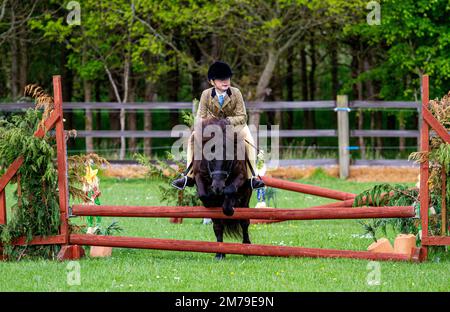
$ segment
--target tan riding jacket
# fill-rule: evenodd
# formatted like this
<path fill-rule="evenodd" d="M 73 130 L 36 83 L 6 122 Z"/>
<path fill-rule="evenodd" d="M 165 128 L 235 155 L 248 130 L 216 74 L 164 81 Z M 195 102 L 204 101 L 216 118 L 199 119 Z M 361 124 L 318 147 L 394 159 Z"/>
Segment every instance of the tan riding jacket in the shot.
<path fill-rule="evenodd" d="M 233 126 L 245 125 L 247 121 L 247 117 L 245 105 L 242 94 L 238 88 L 231 87 L 227 90 L 227 94 L 221 109 L 216 91 L 214 87 L 204 90 L 201 96 L 196 118 L 207 118 L 211 117 L 222 118 L 227 118 Z"/>

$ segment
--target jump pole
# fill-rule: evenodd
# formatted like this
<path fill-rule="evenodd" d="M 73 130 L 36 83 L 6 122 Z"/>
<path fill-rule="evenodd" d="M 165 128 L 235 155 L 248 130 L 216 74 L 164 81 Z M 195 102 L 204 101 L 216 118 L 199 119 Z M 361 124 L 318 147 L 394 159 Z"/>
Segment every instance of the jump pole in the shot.
<path fill-rule="evenodd" d="M 250 244 L 209 242 L 203 241 L 181 240 L 150 238 L 132 237 L 106 236 L 83 234 L 71 234 L 69 238 L 70 244 L 96 246 L 104 246 L 124 248 L 150 249 L 191 252 L 219 253 L 249 255 L 285 257 L 308 257 L 315 258 L 319 257 L 332 258 L 346 258 L 357 259 L 380 260 L 407 261 L 419 262 L 418 253 L 416 250 L 411 257 L 407 255 L 392 253 L 377 253 L 365 251 L 336 250 L 332 249 L 312 248 L 281 246 Z"/>
<path fill-rule="evenodd" d="M 157 217 L 174 218 L 194 218 L 239 219 L 258 219 L 281 220 L 310 220 L 333 219 L 352 219 L 375 218 L 410 218 L 415 216 L 415 209 L 411 206 L 370 207 L 338 208 L 307 208 L 301 209 L 247 208 L 236 208 L 233 216 L 229 217 L 223 214 L 222 208 L 207 208 L 200 206 L 127 206 L 93 205 L 74 205 L 72 208 L 73 215 L 79 216 L 140 217 L 159 218 Z"/>
<path fill-rule="evenodd" d="M 355 194 L 319 187 L 306 184 L 296 183 L 298 182 L 287 181 L 271 177 L 265 176 L 261 177 L 264 182 L 266 186 L 287 190 L 292 191 L 318 196 L 332 199 L 341 200 L 345 201 L 346 200 L 353 199 L 357 196 Z"/>

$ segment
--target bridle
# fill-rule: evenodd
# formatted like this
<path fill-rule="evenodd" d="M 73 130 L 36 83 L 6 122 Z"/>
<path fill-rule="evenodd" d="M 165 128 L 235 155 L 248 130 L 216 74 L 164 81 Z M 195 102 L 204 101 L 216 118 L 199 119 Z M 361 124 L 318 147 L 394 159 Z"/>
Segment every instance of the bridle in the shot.
<path fill-rule="evenodd" d="M 217 170 L 211 171 L 210 167 L 210 163 L 211 162 L 207 161 L 207 167 L 209 175 L 211 179 L 216 175 L 225 175 L 225 180 L 228 178 L 231 173 L 232 168 L 233 170 L 234 162 L 234 158 L 230 163 L 227 169 L 228 170 Z"/>

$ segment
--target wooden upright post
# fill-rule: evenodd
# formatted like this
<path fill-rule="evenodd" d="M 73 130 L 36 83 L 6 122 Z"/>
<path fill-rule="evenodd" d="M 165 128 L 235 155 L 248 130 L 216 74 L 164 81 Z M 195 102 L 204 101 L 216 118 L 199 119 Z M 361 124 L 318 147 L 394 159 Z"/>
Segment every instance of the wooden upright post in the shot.
<path fill-rule="evenodd" d="M 429 173 L 429 161 L 427 160 L 421 163 L 420 168 L 420 212 L 422 232 L 422 240 L 428 236 L 428 223 L 429 201 L 429 189 L 428 185 Z M 429 97 L 429 78 L 427 74 L 422 77 L 422 113 L 428 107 Z M 422 120 L 421 137 L 421 151 L 429 151 L 429 127 L 428 123 L 424 120 Z M 427 248 L 425 245 L 423 248 L 424 258 L 427 259 Z"/>
<path fill-rule="evenodd" d="M 60 206 L 60 234 L 63 238 L 63 245 L 57 257 L 60 260 L 74 260 L 84 256 L 84 251 L 82 247 L 78 245 L 71 245 L 69 240 L 70 236 L 68 220 L 69 194 L 68 188 L 67 165 L 66 140 L 64 130 L 63 118 L 61 76 L 53 76 L 54 98 L 54 108 L 57 115 L 56 128 L 57 155 L 58 171 L 59 204 Z"/>
<path fill-rule="evenodd" d="M 61 76 L 53 76 L 54 100 L 54 107 L 56 114 L 57 112 L 58 119 L 56 123 L 56 133 L 57 153 L 58 175 L 59 201 L 60 211 L 60 234 L 64 236 L 65 245 L 69 243 L 68 214 L 68 186 L 67 175 L 66 144 L 64 131 L 63 118 L 62 97 Z"/>
<path fill-rule="evenodd" d="M 336 107 L 338 122 L 338 134 L 339 156 L 339 174 L 341 179 L 346 179 L 349 175 L 349 167 L 350 163 L 349 150 L 349 121 L 348 114 L 349 110 L 348 105 L 348 95 L 337 95 L 337 107 Z"/>
<path fill-rule="evenodd" d="M 0 224 L 4 225 L 7 223 L 7 219 L 6 202 L 6 197 L 5 190 L 1 190 L 0 193 Z"/>
<path fill-rule="evenodd" d="M 447 230 L 447 218 L 446 199 L 447 177 L 446 168 L 445 164 L 442 164 L 441 181 L 442 184 L 441 191 L 441 236 L 446 236 Z"/>

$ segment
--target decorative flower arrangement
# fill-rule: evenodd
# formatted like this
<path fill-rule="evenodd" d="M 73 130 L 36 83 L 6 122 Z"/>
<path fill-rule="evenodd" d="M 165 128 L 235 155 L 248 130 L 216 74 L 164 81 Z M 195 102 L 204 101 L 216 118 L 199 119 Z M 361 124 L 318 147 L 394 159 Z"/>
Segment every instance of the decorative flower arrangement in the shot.
<path fill-rule="evenodd" d="M 101 193 L 99 186 L 100 182 L 97 174 L 99 169 L 93 169 L 92 166 L 94 163 L 92 159 L 88 159 L 85 163 L 85 171 L 84 180 L 82 188 L 87 198 L 84 204 L 91 205 L 100 205 L 99 197 Z M 121 232 L 122 229 L 115 220 L 108 226 L 106 228 L 101 225 L 102 218 L 98 216 L 87 216 L 87 234 L 102 235 L 112 235 L 113 232 Z M 112 247 L 98 246 L 90 246 L 90 257 L 109 257 L 112 253 Z"/>
<path fill-rule="evenodd" d="M 428 182 L 428 186 L 430 194 L 429 215 L 429 231 L 430 235 L 446 235 L 449 230 L 448 220 L 449 210 L 443 215 L 443 203 L 450 201 L 450 183 L 445 184 L 449 179 L 450 157 L 450 144 L 446 143 L 438 136 L 429 137 L 430 145 L 430 151 L 422 151 L 411 153 L 409 159 L 419 163 L 422 163 L 428 160 L 430 171 Z M 356 197 L 354 202 L 354 206 L 362 206 L 370 204 L 376 206 L 411 206 L 416 207 L 416 215 L 420 216 L 420 204 L 419 193 L 420 183 L 418 182 L 414 188 L 399 185 L 381 184 L 363 192 Z M 369 247 L 370 249 L 383 244 L 387 246 L 389 242 L 384 239 L 377 240 L 375 236 L 377 229 L 381 229 L 386 237 L 386 229 L 387 225 L 391 225 L 394 231 L 402 233 L 397 236 L 396 242 L 400 247 L 401 241 L 408 245 L 410 244 L 411 236 L 405 237 L 404 235 L 413 235 L 415 240 L 422 240 L 422 232 L 420 218 L 412 218 L 374 219 L 370 221 L 361 222 L 367 232 L 371 235 L 376 242 Z M 450 92 L 440 100 L 431 100 L 428 105 L 429 110 L 438 121 L 448 130 L 450 130 Z M 442 193 L 443 186 L 446 188 L 446 198 L 443 198 Z M 434 249 L 439 249 L 439 246 L 433 246 Z M 443 220 L 448 224 L 442 224 Z"/>
<path fill-rule="evenodd" d="M 101 194 L 99 187 L 99 180 L 97 176 L 98 169 L 92 169 L 93 160 L 88 160 L 86 164 L 84 180 L 83 186 L 82 188 L 88 199 L 84 204 L 91 205 L 100 205 L 99 197 Z M 88 232 L 91 232 L 91 230 L 96 224 L 101 225 L 101 217 L 95 217 L 95 223 L 93 216 L 88 216 L 87 218 Z"/>

